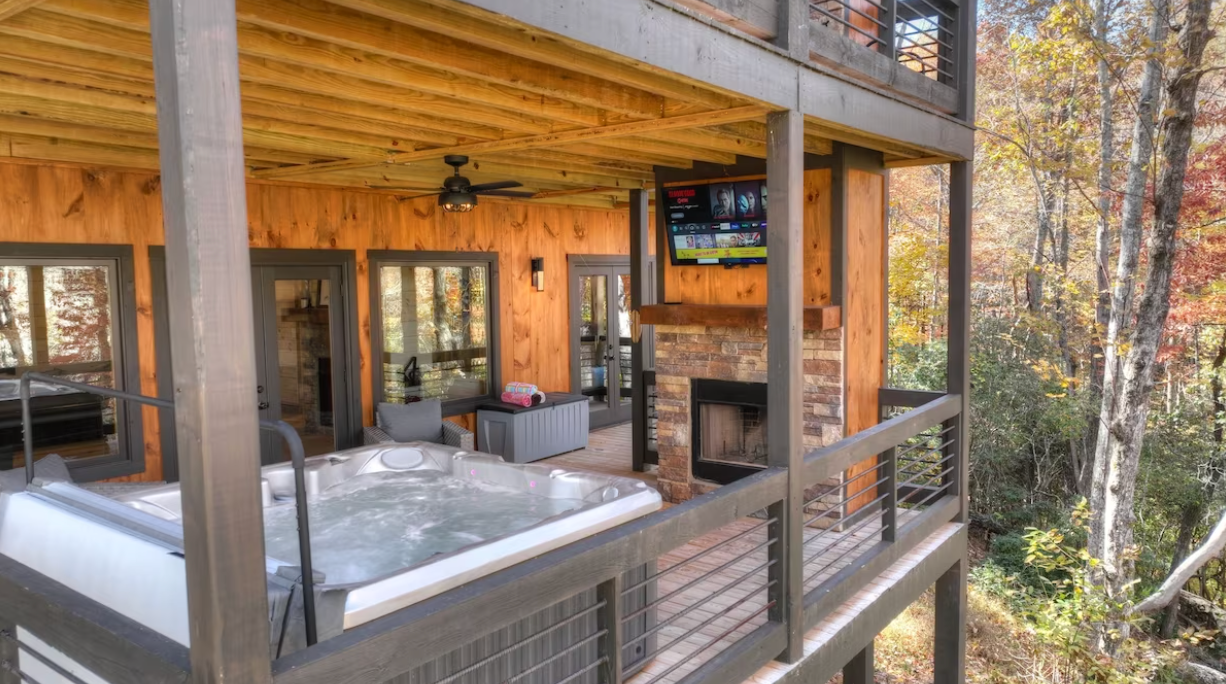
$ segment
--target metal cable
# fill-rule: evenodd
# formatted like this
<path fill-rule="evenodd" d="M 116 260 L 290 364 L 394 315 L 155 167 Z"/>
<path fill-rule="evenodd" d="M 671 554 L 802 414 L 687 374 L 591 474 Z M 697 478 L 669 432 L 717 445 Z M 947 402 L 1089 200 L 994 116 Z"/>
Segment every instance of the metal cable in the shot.
<path fill-rule="evenodd" d="M 764 522 L 758 524 L 696 554 L 674 564 L 642 581 L 638 582 L 622 591 L 622 597 L 627 594 L 659 579 L 688 564 L 724 547 L 730 543 L 743 537 L 772 523 L 777 522 L 779 518 L 770 518 Z"/>

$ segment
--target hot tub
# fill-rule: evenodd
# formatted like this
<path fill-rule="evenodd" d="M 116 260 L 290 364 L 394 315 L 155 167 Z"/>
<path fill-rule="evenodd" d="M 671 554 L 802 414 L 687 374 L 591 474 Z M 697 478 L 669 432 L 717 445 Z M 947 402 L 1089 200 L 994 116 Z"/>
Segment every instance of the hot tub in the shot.
<path fill-rule="evenodd" d="M 321 639 L 385 615 L 465 583 L 659 509 L 662 500 L 654 488 L 634 479 L 503 462 L 501 458 L 427 442 L 362 447 L 307 459 L 305 471 Z M 156 487 L 110 500 L 62 482 L 0 497 L 0 551 L 185 645 L 188 641 L 179 485 Z M 293 612 L 293 581 L 298 564 L 293 471 L 289 463 L 263 467 L 261 480 L 272 623 L 290 624 L 275 613 Z M 594 604 L 594 591 L 564 598 L 533 619 L 534 626 L 562 620 Z M 301 646 L 301 635 L 272 634 L 269 641 L 280 655 Z M 641 597 L 629 597 L 629 608 L 651 600 L 649 584 Z M 492 672 L 465 681 L 497 681 L 502 674 Z M 649 570 L 628 573 L 627 582 L 640 582 Z M 627 652 L 623 662 L 634 663 L 636 652 Z M 630 636 L 649 625 L 628 626 Z M 278 590 L 290 598 L 273 599 Z M 641 659 L 643 641 L 634 649 Z M 506 639 L 498 633 L 485 638 Z"/>

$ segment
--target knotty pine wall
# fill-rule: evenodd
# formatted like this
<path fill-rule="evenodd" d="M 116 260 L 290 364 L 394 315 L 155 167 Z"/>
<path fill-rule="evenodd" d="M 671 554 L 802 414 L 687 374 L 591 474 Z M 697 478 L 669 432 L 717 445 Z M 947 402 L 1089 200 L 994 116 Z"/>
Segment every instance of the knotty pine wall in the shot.
<path fill-rule="evenodd" d="M 499 254 L 500 319 L 501 383 L 512 379 L 533 382 L 550 392 L 570 390 L 569 317 L 567 271 L 567 254 L 628 254 L 628 213 L 623 210 L 601 210 L 534 203 L 485 201 L 471 214 L 447 214 L 437 209 L 433 198 L 402 202 L 389 195 L 352 189 L 311 187 L 255 181 L 248 184 L 248 230 L 252 247 L 298 249 L 342 249 L 356 252 L 361 392 L 364 424 L 372 424 L 374 403 L 370 365 L 370 302 L 366 250 L 494 251 Z M 128 244 L 133 245 L 141 392 L 148 395 L 157 394 L 153 312 L 148 247 L 163 244 L 160 184 L 155 173 L 114 169 L 0 162 L 0 242 L 31 242 Z M 146 473 L 126 479 L 154 481 L 163 478 L 157 414 L 148 408 L 144 416 Z M 546 290 L 538 293 L 530 284 L 530 258 L 545 258 Z M 454 418 L 472 428 L 472 414 Z"/>
<path fill-rule="evenodd" d="M 765 305 L 767 293 L 767 265 L 751 265 L 746 268 L 727 269 L 716 266 L 673 266 L 666 256 L 665 264 L 666 301 L 690 304 L 743 305 Z M 805 181 L 803 306 L 827 305 L 831 303 L 831 205 L 830 201 L 831 173 L 829 169 L 805 170 Z"/>

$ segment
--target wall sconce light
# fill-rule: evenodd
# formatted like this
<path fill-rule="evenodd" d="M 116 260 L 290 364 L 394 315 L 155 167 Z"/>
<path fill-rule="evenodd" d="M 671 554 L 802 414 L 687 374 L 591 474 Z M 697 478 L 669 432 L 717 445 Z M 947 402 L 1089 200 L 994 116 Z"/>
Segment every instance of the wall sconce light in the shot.
<path fill-rule="evenodd" d="M 545 288 L 544 270 L 543 263 L 543 258 L 531 258 L 531 263 L 532 283 L 538 292 L 543 292 Z"/>

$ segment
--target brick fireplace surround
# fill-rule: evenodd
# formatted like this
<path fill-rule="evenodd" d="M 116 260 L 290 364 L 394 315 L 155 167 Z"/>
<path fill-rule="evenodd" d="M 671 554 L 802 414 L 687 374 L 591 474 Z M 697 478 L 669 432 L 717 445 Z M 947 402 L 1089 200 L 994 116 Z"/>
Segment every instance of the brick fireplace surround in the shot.
<path fill-rule="evenodd" d="M 730 328 L 697 326 L 655 325 L 656 350 L 655 354 L 657 430 L 658 434 L 658 487 L 666 501 L 679 503 L 718 487 L 715 483 L 696 479 L 692 476 L 691 439 L 691 380 L 697 378 L 763 383 L 767 382 L 767 333 L 765 328 Z M 805 447 L 811 449 L 832 444 L 843 437 L 843 368 L 842 329 L 805 331 L 803 337 L 804 387 L 803 430 Z"/>

